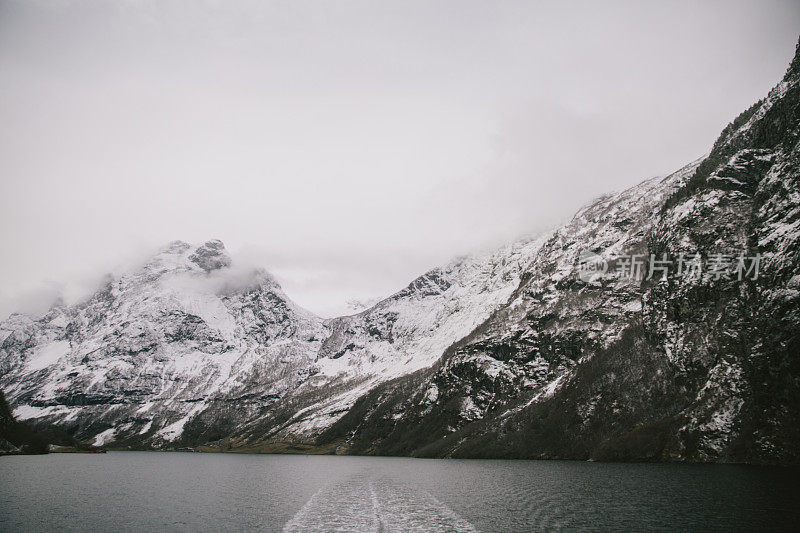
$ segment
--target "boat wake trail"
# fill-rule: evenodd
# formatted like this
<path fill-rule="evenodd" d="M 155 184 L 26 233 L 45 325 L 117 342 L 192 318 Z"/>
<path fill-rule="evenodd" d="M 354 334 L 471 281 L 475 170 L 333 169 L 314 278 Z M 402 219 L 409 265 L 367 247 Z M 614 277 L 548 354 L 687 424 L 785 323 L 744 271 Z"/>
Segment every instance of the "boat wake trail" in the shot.
<path fill-rule="evenodd" d="M 379 479 L 354 478 L 340 484 L 318 491 L 309 500 L 283 528 L 284 533 L 295 532 L 349 531 L 366 532 L 476 532 L 475 527 L 429 493 L 395 481 Z"/>

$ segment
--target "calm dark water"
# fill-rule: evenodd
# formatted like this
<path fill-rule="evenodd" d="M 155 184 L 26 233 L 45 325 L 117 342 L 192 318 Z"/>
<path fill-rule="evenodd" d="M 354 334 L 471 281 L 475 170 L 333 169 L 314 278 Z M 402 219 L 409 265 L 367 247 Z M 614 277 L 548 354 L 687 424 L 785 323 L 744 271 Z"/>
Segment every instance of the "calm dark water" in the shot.
<path fill-rule="evenodd" d="M 79 531 L 245 531 L 395 531 L 670 530 L 791 530 L 800 528 L 800 487 L 797 470 L 724 465 L 622 464 L 545 461 L 432 460 L 394 458 L 123 452 L 94 455 L 13 456 L 0 458 L 0 531 L 74 530 Z"/>

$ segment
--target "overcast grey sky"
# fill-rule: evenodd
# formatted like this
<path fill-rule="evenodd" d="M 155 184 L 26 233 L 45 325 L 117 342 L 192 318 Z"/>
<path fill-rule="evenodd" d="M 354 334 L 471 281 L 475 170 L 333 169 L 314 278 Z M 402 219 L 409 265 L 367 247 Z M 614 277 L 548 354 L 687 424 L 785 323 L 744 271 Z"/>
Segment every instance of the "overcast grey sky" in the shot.
<path fill-rule="evenodd" d="M 323 315 L 337 314 L 347 299 L 389 294 L 425 270 L 458 255 L 543 230 L 569 218 L 577 208 L 597 196 L 676 169 L 706 152 L 722 127 L 780 80 L 793 54 L 800 27 L 799 1 L 640 2 L 302 1 L 0 1 L 0 227 L 3 249 L 0 265 L 0 316 L 64 290 L 73 297 L 105 272 L 167 241 L 222 239 L 234 256 L 270 268 L 294 300 Z"/>

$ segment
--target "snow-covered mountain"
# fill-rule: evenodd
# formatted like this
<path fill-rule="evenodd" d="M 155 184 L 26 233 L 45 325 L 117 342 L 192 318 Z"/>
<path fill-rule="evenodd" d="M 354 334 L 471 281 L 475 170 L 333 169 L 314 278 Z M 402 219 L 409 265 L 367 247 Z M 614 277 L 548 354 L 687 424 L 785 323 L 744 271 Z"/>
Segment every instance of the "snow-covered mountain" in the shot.
<path fill-rule="evenodd" d="M 74 307 L 57 306 L 39 320 L 16 314 L 2 325 L 2 385 L 18 419 L 63 426 L 81 439 L 92 439 L 98 445 L 124 438 L 150 442 L 161 440 L 170 441 L 179 436 L 186 421 L 219 398 L 234 399 L 243 396 L 268 400 L 295 388 L 306 377 L 325 333 L 322 321 L 291 303 L 274 280 L 264 272 L 239 272 L 230 268 L 231 261 L 220 241 L 211 241 L 195 248 L 181 242 L 172 243 L 135 272 L 110 281 L 86 302 Z"/>
<path fill-rule="evenodd" d="M 195 247 L 176 240 L 137 270 L 109 282 L 87 301 L 74 307 L 56 306 L 40 319 L 16 314 L 0 325 L 0 381 L 17 418 L 42 426 L 57 426 L 94 445 L 171 446 L 179 442 L 215 442 L 223 438 L 238 444 L 271 440 L 305 441 L 340 417 L 360 396 L 379 383 L 432 364 L 450 344 L 467 333 L 504 302 L 519 282 L 519 274 L 538 248 L 536 241 L 518 243 L 495 253 L 459 260 L 424 275 L 396 294 L 359 314 L 326 321 L 292 303 L 269 273 L 239 270 L 218 240 Z"/>
<path fill-rule="evenodd" d="M 763 100 L 744 112 L 723 131 L 709 155 L 666 177 L 652 179 L 623 192 L 601 198 L 581 210 L 568 224 L 537 240 L 524 240 L 488 254 L 464 258 L 420 276 L 404 289 L 357 314 L 324 321 L 292 303 L 269 273 L 240 269 L 218 240 L 195 246 L 175 241 L 137 270 L 108 281 L 91 299 L 77 306 L 56 306 L 40 319 L 16 314 L 0 325 L 0 384 L 16 417 L 38 427 L 57 427 L 83 442 L 116 447 L 180 447 L 477 457 L 542 457 L 799 463 L 800 455 L 800 145 L 800 48 L 783 81 Z M 760 259 L 758 275 L 737 276 L 732 270 L 739 256 Z M 632 275 L 633 258 L 641 258 L 639 275 Z"/>

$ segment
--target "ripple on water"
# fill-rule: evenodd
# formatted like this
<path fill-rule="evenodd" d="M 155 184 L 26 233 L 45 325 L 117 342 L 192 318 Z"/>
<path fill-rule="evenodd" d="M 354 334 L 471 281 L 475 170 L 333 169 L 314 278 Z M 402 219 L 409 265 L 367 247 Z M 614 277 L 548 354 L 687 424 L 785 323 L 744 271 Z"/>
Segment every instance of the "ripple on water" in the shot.
<path fill-rule="evenodd" d="M 440 531 L 469 533 L 477 531 L 473 526 L 427 491 L 406 483 L 385 477 L 375 477 L 359 475 L 315 493 L 290 521 L 283 528 L 284 533 L 336 531 L 393 532 L 417 532 Z"/>

